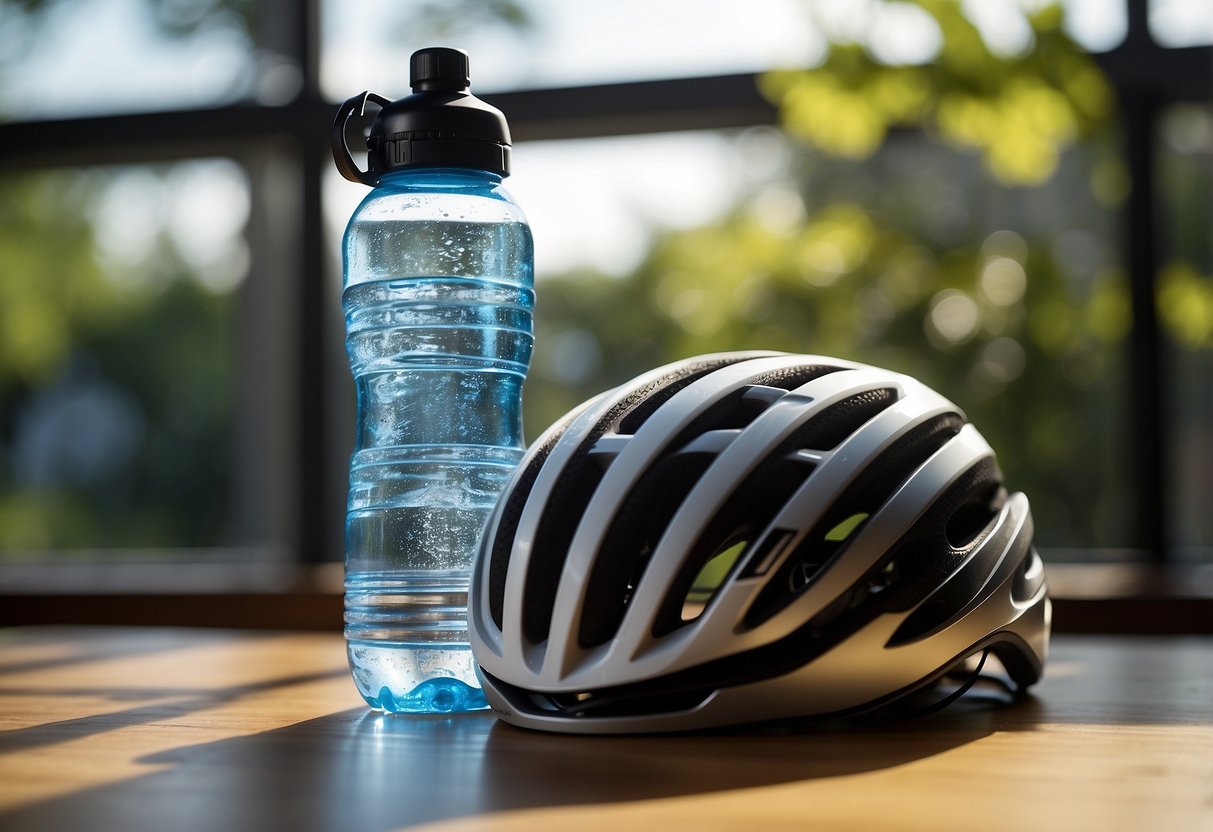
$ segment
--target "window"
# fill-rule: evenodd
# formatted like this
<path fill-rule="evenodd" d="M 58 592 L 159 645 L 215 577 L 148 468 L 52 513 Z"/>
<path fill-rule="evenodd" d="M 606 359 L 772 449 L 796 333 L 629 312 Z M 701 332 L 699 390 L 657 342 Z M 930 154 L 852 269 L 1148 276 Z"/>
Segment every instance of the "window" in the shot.
<path fill-rule="evenodd" d="M 0 1 L 0 42 L 24 45 L 0 58 L 0 274 L 0 560 L 75 559 L 81 550 L 154 550 L 161 559 L 291 563 L 338 561 L 353 399 L 341 345 L 336 240 L 361 190 L 332 173 L 327 130 L 338 100 L 366 88 L 394 97 L 406 93 L 408 53 L 436 41 L 468 45 L 476 91 L 506 111 L 517 140 L 513 189 L 532 217 L 539 254 L 538 344 L 526 401 L 529 436 L 585 396 L 664 360 L 711 349 L 758 347 L 835 352 L 919 374 L 963 405 L 997 449 L 1010 481 L 1033 496 L 1040 541 L 1059 560 L 1211 560 L 1213 533 L 1208 516 L 1213 322 L 1209 228 L 1211 56 L 1203 3 L 1153 0 L 1067 0 L 1066 30 L 1094 59 L 1115 109 L 1086 132 L 1058 115 L 1073 137 L 1034 162 L 962 141 L 975 113 L 960 109 L 924 128 L 905 113 L 875 132 L 861 111 L 831 125 L 808 109 L 798 142 L 774 69 L 794 67 L 833 72 L 832 44 L 859 39 L 872 65 L 908 68 L 895 85 L 936 64 L 954 35 L 911 2 L 798 2 L 694 4 L 695 18 L 636 1 L 591 8 L 545 0 L 386 3 L 103 0 L 84 5 Z M 958 4 L 999 61 L 1030 53 L 1035 40 L 1019 0 Z M 601 309 L 626 302 L 625 326 L 606 333 Z M 1042 119 L 1057 111 L 1048 95 L 1033 100 Z"/>
<path fill-rule="evenodd" d="M 259 524 L 249 511 L 262 489 L 240 478 L 251 470 L 241 464 L 233 414 L 239 410 L 237 370 L 241 363 L 238 306 L 250 262 L 244 231 L 249 212 L 248 183 L 240 167 L 228 159 L 205 159 L 160 165 L 78 168 L 9 174 L 0 180 L 3 247 L 9 266 L 4 282 L 3 373 L 8 424 L 0 519 L 0 546 L 7 550 L 219 547 L 247 537 Z"/>
<path fill-rule="evenodd" d="M 1208 510 L 1208 495 L 1213 492 L 1213 276 L 1213 255 L 1207 231 L 1211 226 L 1210 197 L 1213 192 L 1213 112 L 1208 104 L 1178 103 L 1166 107 L 1159 121 L 1158 174 L 1163 232 L 1159 242 L 1162 266 L 1158 276 L 1157 294 L 1165 341 L 1163 348 L 1169 370 L 1170 393 L 1164 405 L 1170 436 L 1170 462 L 1176 498 L 1168 505 L 1167 523 L 1172 530 L 1176 558 L 1185 561 L 1208 561 L 1213 532 L 1213 519 Z"/>
<path fill-rule="evenodd" d="M 36 119 L 158 111 L 221 105 L 248 98 L 269 104 L 282 102 L 298 90 L 298 68 L 293 87 L 282 83 L 284 61 L 267 53 L 258 56 L 244 2 L 151 3 L 140 0 L 95 0 L 89 3 L 35 2 L 4 2 L 1 24 L 4 47 L 1 60 L 0 109 L 9 118 Z M 259 56 L 275 66 L 258 66 Z"/>

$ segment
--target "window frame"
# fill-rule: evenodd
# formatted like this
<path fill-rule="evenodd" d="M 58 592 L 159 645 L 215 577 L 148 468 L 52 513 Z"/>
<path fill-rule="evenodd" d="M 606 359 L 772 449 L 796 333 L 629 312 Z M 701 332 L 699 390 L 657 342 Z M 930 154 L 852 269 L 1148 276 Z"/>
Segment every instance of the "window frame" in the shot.
<path fill-rule="evenodd" d="M 293 293 L 297 314 L 281 333 L 275 360 L 286 364 L 288 401 L 261 402 L 289 421 L 289 430 L 274 464 L 286 487 L 280 522 L 290 562 L 307 565 L 331 563 L 341 546 L 340 501 L 345 473 L 333 448 L 331 355 L 340 336 L 331 316 L 329 264 L 335 260 L 323 219 L 321 184 L 331 162 L 330 127 L 336 104 L 320 95 L 320 1 L 263 0 L 259 5 L 258 46 L 281 54 L 301 68 L 302 84 L 294 100 L 275 106 L 241 103 L 216 108 L 0 123 L 0 171 L 123 163 L 162 162 L 217 155 L 235 158 L 250 172 L 255 207 L 249 230 L 257 268 L 270 263 L 270 288 L 254 292 L 252 315 L 279 294 Z M 1147 0 L 1127 0 L 1128 34 L 1118 48 L 1093 56 L 1107 74 L 1120 103 L 1123 150 L 1131 187 L 1120 217 L 1132 308 L 1132 325 L 1128 342 L 1131 436 L 1126 438 L 1125 457 L 1135 483 L 1130 546 L 1140 563 L 1166 567 L 1174 561 L 1167 514 L 1168 485 L 1172 471 L 1166 433 L 1174 377 L 1155 302 L 1155 277 L 1161 265 L 1159 248 L 1160 200 L 1154 185 L 1160 114 L 1172 103 L 1213 101 L 1213 46 L 1165 48 L 1151 39 Z M 516 141 L 567 139 L 776 124 L 777 109 L 760 95 L 754 73 L 486 93 L 484 97 L 508 113 Z M 255 218 L 270 180 L 298 201 L 277 214 L 273 225 Z M 292 201 L 276 200 L 275 210 Z"/>

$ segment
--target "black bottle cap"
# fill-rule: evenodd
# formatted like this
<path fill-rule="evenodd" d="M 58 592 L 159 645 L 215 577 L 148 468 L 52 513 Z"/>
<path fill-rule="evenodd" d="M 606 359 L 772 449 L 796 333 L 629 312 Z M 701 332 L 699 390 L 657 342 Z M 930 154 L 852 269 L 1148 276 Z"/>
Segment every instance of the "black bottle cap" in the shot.
<path fill-rule="evenodd" d="M 434 47 L 417 51 L 410 58 L 410 85 L 414 92 L 467 92 L 470 85 L 469 59 L 466 51 L 450 48 Z"/>
<path fill-rule="evenodd" d="M 393 102 L 372 93 L 364 93 L 345 102 L 338 112 L 333 132 L 333 149 L 337 167 L 346 178 L 374 185 L 381 174 L 397 170 L 428 167 L 453 167 L 478 169 L 509 176 L 511 140 L 508 125 L 502 112 L 474 96 L 469 91 L 469 64 L 467 52 L 458 49 L 435 47 L 415 51 L 410 62 L 412 95 Z M 345 122 L 356 113 L 362 114 L 367 99 L 381 104 L 382 108 L 372 123 L 368 140 L 368 171 L 359 170 L 351 157 L 345 141 Z"/>

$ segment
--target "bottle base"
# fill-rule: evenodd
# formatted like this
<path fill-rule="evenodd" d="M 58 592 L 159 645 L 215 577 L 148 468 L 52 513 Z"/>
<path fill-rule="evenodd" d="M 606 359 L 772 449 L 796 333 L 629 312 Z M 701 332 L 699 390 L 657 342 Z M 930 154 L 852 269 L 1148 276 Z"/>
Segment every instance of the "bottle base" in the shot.
<path fill-rule="evenodd" d="M 408 714 L 449 714 L 483 710 L 489 707 L 476 675 L 474 659 L 469 646 L 448 644 L 440 646 L 354 640 L 347 643 L 347 651 L 354 682 L 363 698 L 371 708 L 387 713 Z"/>
<path fill-rule="evenodd" d="M 483 689 L 471 687 L 459 680 L 448 678 L 438 678 L 425 681 L 402 696 L 396 694 L 387 686 L 382 687 L 378 696 L 363 695 L 364 700 L 372 709 L 391 714 L 449 714 L 485 710 L 488 706 Z"/>

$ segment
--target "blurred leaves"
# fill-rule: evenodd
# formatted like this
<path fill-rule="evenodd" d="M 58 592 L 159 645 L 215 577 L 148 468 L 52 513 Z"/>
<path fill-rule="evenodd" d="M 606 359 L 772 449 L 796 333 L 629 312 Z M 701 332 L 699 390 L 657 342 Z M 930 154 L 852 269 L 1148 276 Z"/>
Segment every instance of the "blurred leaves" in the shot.
<path fill-rule="evenodd" d="M 0 553 L 48 549 L 217 545 L 227 533 L 231 443 L 237 294 L 213 291 L 197 278 L 163 229 L 147 254 L 157 262 L 100 261 L 94 223 L 106 194 L 122 176 L 110 170 L 45 172 L 8 176 L 0 181 L 0 262 L 5 265 L 0 287 Z M 133 281 L 128 274 L 150 267 L 161 279 Z M 158 182 L 167 172 L 138 174 Z"/>
<path fill-rule="evenodd" d="M 1190 349 L 1213 348 L 1213 278 L 1199 274 L 1190 264 L 1176 261 L 1164 268 L 1158 279 L 1157 298 L 1160 317 L 1163 324 L 1177 342 Z"/>
<path fill-rule="evenodd" d="M 763 78 L 762 91 L 780 107 L 781 119 L 788 132 L 823 152 L 849 159 L 865 159 L 878 149 L 891 129 L 910 127 L 922 128 L 961 149 L 979 152 L 987 168 L 1003 185 L 1034 185 L 1045 181 L 1055 172 L 1062 152 L 1107 124 L 1113 111 L 1113 93 L 1096 64 L 1064 33 L 1060 6 L 1047 6 L 1025 16 L 1033 39 L 1031 48 L 1019 55 L 997 55 L 955 0 L 905 0 L 877 4 L 873 21 L 892 8 L 911 5 L 924 10 L 938 27 L 942 42 L 935 59 L 922 65 L 890 65 L 879 60 L 864 42 L 832 42 L 820 67 L 772 72 Z"/>
<path fill-rule="evenodd" d="M 46 384 L 63 370 L 75 339 L 82 332 L 97 332 L 139 311 L 140 304 L 134 296 L 113 291 L 92 255 L 93 231 L 88 216 L 77 209 L 100 196 L 97 179 L 60 173 L 7 178 L 0 186 L 0 262 L 5 263 L 7 275 L 0 283 L 0 396 L 17 384 L 31 387 Z"/>
<path fill-rule="evenodd" d="M 1117 538 L 1124 480 L 1095 474 L 1112 462 L 1102 448 L 1120 410 L 1109 397 L 1119 375 L 1120 347 L 1130 321 L 1124 277 L 1112 271 L 1094 276 L 1089 288 L 1070 279 L 1045 245 L 1002 230 L 961 245 L 942 246 L 914 237 L 894 215 L 846 201 L 825 204 L 793 231 L 771 229 L 746 207 L 721 224 L 663 235 L 639 270 L 624 280 L 577 273 L 540 285 L 536 366 L 527 391 L 527 424 L 537 431 L 579 401 L 661 363 L 687 356 L 733 349 L 771 349 L 850 358 L 912 374 L 959 403 L 997 450 L 1011 487 L 1030 493 L 1044 539 L 1054 545 L 1112 544 Z M 597 365 L 581 379 L 567 371 L 554 380 L 547 347 L 573 333 L 588 343 Z M 1083 476 L 1074 476 L 1074 459 L 1083 459 Z M 1101 486 L 1092 490 L 1088 475 L 1100 476 Z"/>
<path fill-rule="evenodd" d="M 1132 318 L 1125 276 L 1112 268 L 1088 262 L 1076 267 L 1058 258 L 1057 228 L 1026 219 L 1015 195 L 1048 185 L 1067 150 L 1085 194 L 1059 186 L 1033 203 L 1061 199 L 1079 228 L 1116 200 L 1119 166 L 1097 150 L 1112 116 L 1112 94 L 1096 66 L 1063 33 L 1060 11 L 1050 6 L 1027 17 L 1031 42 L 1015 55 L 995 52 L 954 1 L 914 0 L 940 30 L 939 48 L 927 63 L 883 64 L 862 40 L 834 42 L 820 67 L 767 74 L 762 89 L 778 105 L 785 132 L 808 146 L 791 173 L 797 189 L 780 197 L 781 211 L 772 212 L 763 194 L 756 194 L 725 220 L 707 227 L 663 233 L 634 275 L 621 279 L 574 273 L 540 286 L 536 364 L 527 392 L 527 424 L 537 430 L 583 399 L 665 361 L 720 350 L 762 348 L 847 357 L 915 375 L 959 403 L 997 450 L 1010 487 L 1029 492 L 1043 540 L 1053 545 L 1113 545 L 1124 538 L 1127 486 L 1111 451 L 1123 418 L 1121 351 Z M 1183 303 L 1185 331 L 1205 333 L 1205 318 L 1191 311 L 1195 284 L 1189 274 L 1163 281 Z M 573 341 L 594 361 L 579 374 L 569 352 L 547 353 L 546 345 Z"/>

